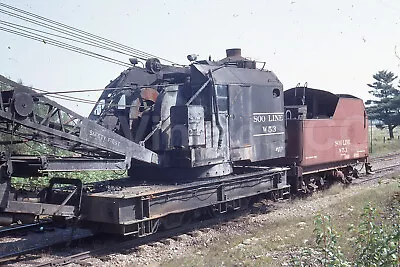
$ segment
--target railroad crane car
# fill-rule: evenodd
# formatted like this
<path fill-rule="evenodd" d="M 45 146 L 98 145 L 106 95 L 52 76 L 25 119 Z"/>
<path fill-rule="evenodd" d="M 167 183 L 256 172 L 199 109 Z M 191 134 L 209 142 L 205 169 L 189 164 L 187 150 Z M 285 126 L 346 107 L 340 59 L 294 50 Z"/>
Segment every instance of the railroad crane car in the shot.
<path fill-rule="evenodd" d="M 44 94 L 25 87 L 1 92 L 0 103 L 0 131 L 11 135 L 10 144 L 27 141 L 37 141 L 74 152 L 72 156 L 59 157 L 48 155 L 37 156 L 0 154 L 0 221 L 7 222 L 33 220 L 39 216 L 52 216 L 66 219 L 75 218 L 82 225 L 101 231 L 126 235 L 131 234 L 139 236 L 151 234 L 160 228 L 171 228 L 200 217 L 213 215 L 246 207 L 258 198 L 270 197 L 274 199 L 287 197 L 289 192 L 308 191 L 321 186 L 330 176 L 341 177 L 346 181 L 357 174 L 353 166 L 357 161 L 367 165 L 368 158 L 366 114 L 361 100 L 348 96 L 336 96 L 324 91 L 300 87 L 283 92 L 283 85 L 273 72 L 257 67 L 257 62 L 241 56 L 241 49 L 228 49 L 226 58 L 218 61 L 198 60 L 190 56 L 190 66 L 163 66 L 158 59 L 149 59 L 143 67 L 136 66 L 137 60 L 132 59 L 133 66 L 123 72 L 105 88 L 88 118 L 83 117 L 47 98 Z M 74 171 L 78 170 L 128 170 L 129 178 L 84 185 L 77 179 L 52 178 L 48 187 L 39 193 L 18 191 L 11 187 L 12 176 L 26 177 L 39 176 L 51 171 Z"/>
<path fill-rule="evenodd" d="M 162 163 L 158 166 L 146 166 L 139 162 L 133 162 L 129 175 L 141 179 L 170 178 L 187 179 L 222 176 L 232 174 L 234 162 L 256 162 L 285 157 L 284 147 L 285 137 L 283 86 L 275 74 L 271 71 L 257 69 L 255 61 L 242 57 L 240 49 L 228 49 L 226 58 L 219 61 L 196 61 L 187 68 L 163 67 L 156 61 L 149 61 L 145 69 L 134 67 L 124 72 L 115 80 L 110 83 L 108 87 L 117 87 L 132 86 L 137 88 L 137 92 L 125 91 L 115 94 L 103 93 L 89 117 L 110 130 L 116 131 L 127 138 L 143 144 L 162 158 Z"/>

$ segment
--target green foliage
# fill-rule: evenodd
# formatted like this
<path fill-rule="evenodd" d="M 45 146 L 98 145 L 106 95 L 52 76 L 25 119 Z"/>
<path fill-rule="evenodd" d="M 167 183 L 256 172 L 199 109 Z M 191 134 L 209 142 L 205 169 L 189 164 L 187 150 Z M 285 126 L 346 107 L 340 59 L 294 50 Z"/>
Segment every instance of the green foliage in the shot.
<path fill-rule="evenodd" d="M 336 232 L 333 228 L 331 223 L 330 216 L 322 215 L 317 215 L 314 222 L 315 226 L 314 234 L 316 235 L 316 244 L 322 249 L 323 257 L 318 260 L 321 265 L 326 266 L 350 266 L 346 260 L 337 243 L 338 236 Z"/>
<path fill-rule="evenodd" d="M 367 112 L 370 119 L 374 120 L 378 120 L 384 123 L 383 124 L 388 126 L 389 133 L 389 137 L 393 139 L 393 129 L 399 125 L 400 125 L 400 91 L 394 87 L 393 83 L 398 77 L 392 72 L 385 70 L 379 72 L 373 76 L 375 81 L 371 84 L 367 84 L 372 89 L 368 92 L 376 98 L 373 100 L 369 100 L 365 103 L 369 106 L 367 106 Z"/>
<path fill-rule="evenodd" d="M 19 143 L 15 144 L 0 145 L 0 151 L 4 151 L 13 155 L 31 155 L 38 156 L 42 155 L 65 156 L 71 156 L 72 152 L 64 150 L 42 143 L 34 142 L 30 141 L 30 142 Z M 21 140 L 21 138 L 9 135 L 9 134 L 0 133 L 0 140 L 4 142 L 4 141 L 13 142 Z"/>
<path fill-rule="evenodd" d="M 369 204 L 365 207 L 360 219 L 360 222 L 358 226 L 351 225 L 349 229 L 353 235 L 352 239 L 355 250 L 353 260 L 348 259 L 344 256 L 338 243 L 338 235 L 333 228 L 329 216 L 320 214 L 316 216 L 314 221 L 315 227 L 314 233 L 316 238 L 316 242 L 315 248 L 307 248 L 302 250 L 298 256 L 292 257 L 291 264 L 298 267 L 313 266 L 359 266 L 370 267 L 381 266 L 394 267 L 400 265 L 400 229 L 399 225 L 400 215 L 400 201 L 396 200 L 393 215 L 390 219 L 382 219 L 376 209 Z"/>
<path fill-rule="evenodd" d="M 399 91 L 398 90 L 394 88 L 393 83 L 398 77 L 392 72 L 385 70 L 381 71 L 380 70 L 377 74 L 373 75 L 375 82 L 367 85 L 372 88 L 369 92 L 370 93 L 375 97 L 381 99 L 391 98 L 391 97 L 399 95 Z"/>
<path fill-rule="evenodd" d="M 52 177 L 58 177 L 69 178 L 78 179 L 82 180 L 83 183 L 89 183 L 103 181 L 108 180 L 119 179 L 127 176 L 127 173 L 124 171 L 92 171 L 81 171 L 79 172 L 60 172 L 52 174 Z"/>
<path fill-rule="evenodd" d="M 0 133 L 0 141 L 16 142 L 19 144 L 15 144 L 0 145 L 0 151 L 4 151 L 11 154 L 40 155 L 46 155 L 65 156 L 70 155 L 73 153 L 59 149 L 51 145 L 35 142 L 29 142 L 19 143 L 17 142 L 23 139 L 17 136 L 13 136 L 9 133 Z M 19 78 L 17 83 L 1 75 L 0 76 L 0 91 L 8 91 L 13 90 L 19 88 L 27 88 L 32 89 L 32 87 L 28 87 L 24 85 L 23 81 Z M 45 104 L 39 105 L 34 105 L 35 113 L 43 117 L 48 113 L 48 106 L 44 105 Z M 26 133 L 30 133 L 32 131 L 26 130 Z M 54 120 L 55 116 L 50 119 Z M 62 116 L 66 116 L 65 114 L 61 114 Z M 18 130 L 21 131 L 21 128 Z"/>
<path fill-rule="evenodd" d="M 343 267 L 352 266 L 346 259 L 340 249 L 337 243 L 339 236 L 333 228 L 331 222 L 330 216 L 318 214 L 314 220 L 315 230 L 314 228 L 315 240 L 317 249 L 306 249 L 301 252 L 300 257 L 292 257 L 292 264 L 299 267 L 312 266 L 318 266 L 335 267 L 333 266 Z"/>
<path fill-rule="evenodd" d="M 48 186 L 49 180 L 54 177 L 63 178 L 81 179 L 84 184 L 103 181 L 116 179 L 120 179 L 127 176 L 126 172 L 106 171 L 81 171 L 79 172 L 57 172 L 49 173 L 49 176 L 27 178 L 13 177 L 11 181 L 13 187 L 18 189 L 22 188 L 31 190 L 40 189 Z"/>
<path fill-rule="evenodd" d="M 398 266 L 400 258 L 399 244 L 400 236 L 399 226 L 398 222 L 391 224 L 384 224 L 378 220 L 378 214 L 375 208 L 369 205 L 364 208 L 364 212 L 361 216 L 361 222 L 357 229 L 351 229 L 355 232 L 356 248 L 356 252 L 357 258 L 355 262 L 357 266 Z"/>

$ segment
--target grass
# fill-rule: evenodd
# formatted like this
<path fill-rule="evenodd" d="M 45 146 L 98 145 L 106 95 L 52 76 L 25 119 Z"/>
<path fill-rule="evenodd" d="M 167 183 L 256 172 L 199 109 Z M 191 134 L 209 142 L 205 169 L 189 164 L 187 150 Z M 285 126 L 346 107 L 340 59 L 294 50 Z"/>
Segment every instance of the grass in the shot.
<path fill-rule="evenodd" d="M 42 188 L 48 185 L 50 179 L 54 177 L 79 179 L 82 180 L 84 184 L 95 182 L 110 180 L 116 179 L 120 179 L 127 176 L 127 172 L 123 171 L 124 172 L 116 171 L 83 171 L 79 172 L 51 172 L 48 176 L 27 178 L 12 177 L 12 186 L 16 188 L 28 188 L 32 189 L 37 188 Z"/>
<path fill-rule="evenodd" d="M 342 250 L 347 257 L 347 258 L 351 258 L 354 253 L 354 249 L 351 245 L 352 234 L 348 231 L 351 224 L 358 225 L 361 215 L 366 204 L 370 203 L 372 206 L 376 207 L 377 211 L 383 215 L 392 212 L 386 208 L 389 207 L 394 195 L 400 192 L 399 182 L 392 181 L 387 183 L 382 184 L 376 188 L 372 189 L 364 190 L 359 194 L 355 195 L 350 198 L 348 203 L 343 203 L 330 211 L 324 213 L 331 216 L 332 220 L 332 224 L 340 235 L 339 242 L 342 246 Z"/>
<path fill-rule="evenodd" d="M 369 202 L 383 214 L 391 212 L 387 208 L 394 195 L 399 193 L 399 177 L 394 178 L 373 188 L 366 189 L 360 188 L 348 195 L 338 194 L 340 187 L 339 185 L 316 196 L 318 198 L 330 198 L 336 200 L 324 207 L 320 207 L 303 216 L 298 216 L 294 213 L 272 222 L 266 222 L 261 225 L 246 226 L 249 231 L 245 234 L 236 235 L 225 234 L 207 247 L 201 247 L 197 252 L 189 254 L 181 258 L 174 259 L 161 263 L 162 266 L 270 266 L 278 266 L 289 262 L 288 254 L 298 252 L 301 247 L 309 246 L 314 243 L 313 226 L 315 213 L 320 212 L 331 216 L 332 222 L 336 230 L 340 235 L 338 242 L 341 246 L 341 249 L 347 257 L 351 258 L 354 253 L 354 249 L 350 243 L 351 234 L 348 230 L 350 224 L 357 225 L 364 207 Z M 292 205 L 309 205 L 307 201 L 299 200 L 300 202 Z M 318 199 L 312 200 L 318 204 Z"/>
<path fill-rule="evenodd" d="M 387 129 L 379 129 L 375 127 L 372 127 L 372 144 L 371 141 L 371 127 L 369 127 L 369 135 L 368 137 L 371 155 L 382 155 L 395 152 L 400 151 L 400 126 L 394 129 L 394 139 L 390 140 L 389 138 L 389 134 Z M 371 146 L 372 148 L 372 153 L 371 150 Z"/>

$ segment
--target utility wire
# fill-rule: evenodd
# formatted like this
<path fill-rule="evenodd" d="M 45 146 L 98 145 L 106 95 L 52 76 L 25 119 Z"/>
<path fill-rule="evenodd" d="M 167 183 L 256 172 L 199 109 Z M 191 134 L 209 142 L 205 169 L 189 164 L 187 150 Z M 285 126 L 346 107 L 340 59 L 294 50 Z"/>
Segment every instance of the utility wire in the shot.
<path fill-rule="evenodd" d="M 77 49 L 81 51 L 86 51 L 84 52 L 90 53 L 94 55 L 118 62 L 125 65 L 126 66 L 130 67 L 131 65 L 122 61 L 99 54 L 82 48 L 71 45 L 67 43 L 62 42 L 58 40 L 47 37 L 43 35 L 37 34 L 28 30 L 18 28 L 18 26 L 16 27 L 12 25 L 7 25 L 7 27 L 21 32 L 30 34 L 32 36 L 36 37 L 40 37 L 44 43 L 47 40 L 58 43 L 58 44 L 62 44 L 68 47 L 72 47 L 73 49 Z M 0 21 L 0 24 L 5 24 Z M 9 24 L 7 21 L 6 24 Z"/>
<path fill-rule="evenodd" d="M 106 61 L 126 67 L 131 67 L 131 65 L 122 61 L 118 60 L 96 53 L 92 52 L 88 50 L 64 43 L 51 38 L 39 35 L 33 35 L 25 33 L 11 29 L 2 27 L 0 27 L 0 30 L 21 36 L 30 39 L 38 41 L 61 48 L 71 51 L 86 55 Z"/>
<path fill-rule="evenodd" d="M 0 24 L 7 26 L 11 28 L 22 30 L 28 32 L 30 31 L 27 30 L 29 30 L 45 34 L 59 38 L 81 43 L 83 44 L 92 46 L 100 48 L 114 52 L 130 56 L 132 56 L 131 54 L 111 48 L 106 46 L 93 43 L 90 43 L 79 39 L 71 38 L 48 32 L 36 29 L 22 25 L 9 22 L 2 20 L 0 20 Z M 34 33 L 30 32 L 31 33 L 33 34 Z"/>
<path fill-rule="evenodd" d="M 97 42 L 99 44 L 98 40 L 84 36 L 52 25 L 39 21 L 29 18 L 25 16 L 14 13 L 0 8 L 0 13 L 2 13 L 21 20 L 49 29 L 66 35 L 69 36 L 75 37 L 82 40 L 86 40 L 88 41 L 90 45 L 94 46 L 93 44 Z M 147 58 L 142 55 L 138 55 L 133 53 L 128 54 L 128 55 L 136 57 L 140 58 L 138 59 L 146 60 Z M 101 45 L 104 42 L 100 42 Z M 108 49 L 112 49 L 111 47 Z M 108 45 L 107 43 L 104 44 Z"/>
<path fill-rule="evenodd" d="M 148 58 L 155 57 L 170 63 L 177 64 L 169 60 L 162 58 L 153 55 L 101 37 L 55 21 L 46 18 L 2 3 L 0 3 L 0 6 L 29 16 L 39 20 L 32 19 L 26 16 L 11 12 L 0 8 L 0 13 L 25 21 L 61 34 L 61 35 L 49 32 L 2 20 L 0 20 L 0 24 L 6 27 L 0 27 L 0 30 L 51 45 L 71 51 L 86 55 L 116 64 L 126 67 L 131 67 L 131 65 L 122 61 L 93 52 L 49 37 L 51 36 L 87 45 L 122 54 L 136 57 L 143 60 L 147 60 Z M 97 91 L 114 90 L 132 89 L 132 87 L 118 87 L 114 88 L 109 88 L 68 91 L 62 92 L 50 92 L 38 89 L 34 89 L 42 92 L 37 96 L 48 95 L 54 95 L 51 97 L 60 99 L 88 104 L 95 104 L 98 102 L 85 99 L 69 96 L 62 95 L 62 94 Z M 138 86 L 136 88 L 154 87 L 154 85 Z M 40 35 L 36 33 L 41 33 L 49 36 Z"/>
<path fill-rule="evenodd" d="M 114 48 L 118 47 L 121 49 L 127 49 L 124 51 L 128 51 L 136 55 L 141 55 L 148 58 L 153 57 L 155 57 L 167 62 L 178 65 L 180 65 L 170 60 L 147 53 L 140 50 L 136 49 L 130 47 L 114 41 L 104 38 L 76 28 L 67 25 L 38 15 L 12 6 L 7 5 L 3 3 L 0 3 L 0 6 L 35 18 L 38 19 L 42 20 L 55 25 L 60 26 L 66 29 L 71 30 L 80 34 L 81 34 L 81 36 L 86 38 L 88 35 L 93 41 L 93 38 L 98 39 L 97 41 L 100 42 L 100 40 L 104 44 L 106 43 L 113 46 Z"/>

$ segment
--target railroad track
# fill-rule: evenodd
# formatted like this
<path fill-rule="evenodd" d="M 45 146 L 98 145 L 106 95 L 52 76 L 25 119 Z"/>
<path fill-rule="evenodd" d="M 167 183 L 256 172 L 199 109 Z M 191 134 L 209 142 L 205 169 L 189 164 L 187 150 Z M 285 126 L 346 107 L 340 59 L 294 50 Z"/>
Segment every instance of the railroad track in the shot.
<path fill-rule="evenodd" d="M 54 260 L 48 262 L 32 265 L 36 267 L 57 266 L 61 266 L 73 263 L 78 263 L 92 257 L 98 257 L 106 255 L 115 252 L 120 252 L 126 249 L 131 249 L 136 247 L 142 245 L 183 234 L 187 234 L 190 236 L 195 236 L 191 231 L 197 230 L 215 225 L 222 222 L 231 220 L 240 216 L 249 211 L 243 210 L 242 212 L 232 213 L 224 216 L 218 217 L 188 225 L 185 225 L 178 228 L 167 231 L 159 232 L 145 237 L 124 241 L 111 246 L 106 246 L 98 249 L 88 250 L 75 254 L 64 257 L 60 259 Z"/>
<path fill-rule="evenodd" d="M 400 153 L 390 153 L 385 155 L 379 156 L 370 157 L 371 161 L 375 162 L 374 161 L 384 160 L 388 158 L 397 157 L 399 157 L 400 155 Z"/>
<path fill-rule="evenodd" d="M 0 253 L 0 265 L 1 265 L 15 261 L 22 261 L 26 255 L 55 246 L 65 245 L 75 241 L 93 236 L 93 233 L 84 229 L 77 229 L 77 233 L 74 235 L 70 235 L 72 228 L 60 228 L 51 226 L 51 231 L 47 228 L 50 223 L 46 222 L 32 227 L 28 226 L 19 228 L 20 232 L 14 232 L 2 237 L 3 239 L 0 243 L 4 243 Z M 4 244 L 9 244 L 9 250 L 5 251 L 5 248 Z M 11 242 L 6 241 L 11 238 L 18 240 Z"/>
<path fill-rule="evenodd" d="M 73 263 L 78 263 L 92 257 L 98 257 L 122 250 L 135 248 L 135 247 L 157 241 L 167 238 L 176 236 L 180 234 L 187 233 L 189 236 L 191 231 L 215 225 L 220 222 L 230 220 L 234 218 L 242 216 L 246 212 L 250 212 L 247 210 L 243 210 L 231 214 L 227 214 L 201 222 L 197 222 L 192 224 L 184 225 L 178 228 L 166 231 L 159 232 L 145 237 L 127 240 L 113 244 L 108 244 L 105 246 L 97 249 L 89 250 L 63 257 L 59 259 L 54 259 L 48 262 L 40 263 L 32 266 L 61 266 Z M 359 179 L 355 179 L 352 184 L 355 185 L 369 182 L 381 179 L 383 174 L 390 172 L 400 167 L 400 163 L 398 163 L 380 167 L 373 171 L 376 173 L 372 176 L 361 175 Z M 49 247 L 50 246 L 45 246 L 41 247 L 38 247 L 22 251 L 7 255 L 0 255 L 0 260 L 3 259 L 3 263 L 22 256 L 23 255 Z M 389 155 L 384 157 L 374 158 L 372 162 L 382 161 L 390 159 L 393 159 L 394 155 Z M 51 245 L 60 245 L 60 243 Z M 25 228 L 21 226 L 21 230 Z M 66 241 L 61 243 L 66 243 Z"/>
<path fill-rule="evenodd" d="M 400 167 L 400 163 L 395 163 L 397 164 L 394 164 L 382 167 L 378 169 L 374 170 L 374 174 L 372 176 L 368 176 L 364 174 L 359 176 L 361 177 L 352 181 L 351 185 L 355 185 L 367 183 L 373 181 L 382 179 L 382 175 L 378 175 L 380 174 L 384 174 L 386 172 L 392 171 Z"/>
<path fill-rule="evenodd" d="M 15 235 L 22 235 L 29 232 L 38 231 L 49 231 L 49 230 L 52 226 L 52 221 L 50 220 L 44 220 L 39 222 L 28 224 L 17 225 L 13 225 L 6 227 L 1 227 L 0 230 L 0 237 L 3 237 Z"/>
<path fill-rule="evenodd" d="M 73 263 L 78 263 L 92 257 L 100 257 L 115 252 L 119 252 L 127 249 L 131 249 L 141 245 L 148 244 L 152 242 L 159 241 L 168 238 L 172 238 L 181 234 L 187 234 L 190 236 L 195 236 L 194 230 L 197 230 L 215 225 L 219 223 L 231 220 L 242 216 L 246 213 L 249 213 L 249 210 L 242 210 L 237 212 L 218 216 L 214 218 L 186 225 L 166 231 L 157 232 L 151 235 L 139 238 L 126 240 L 113 244 L 108 243 L 100 248 L 87 250 L 82 252 L 70 255 L 57 259 L 53 259 L 49 261 L 37 264 L 33 263 L 31 266 L 41 267 L 48 266 L 62 266 Z M 5 263 L 11 263 L 13 260 L 19 262 L 17 257 L 33 251 L 23 251 L 19 254 L 12 255 L 2 262 L 0 264 Z M 44 249 L 42 248 L 37 248 L 36 250 Z"/>

